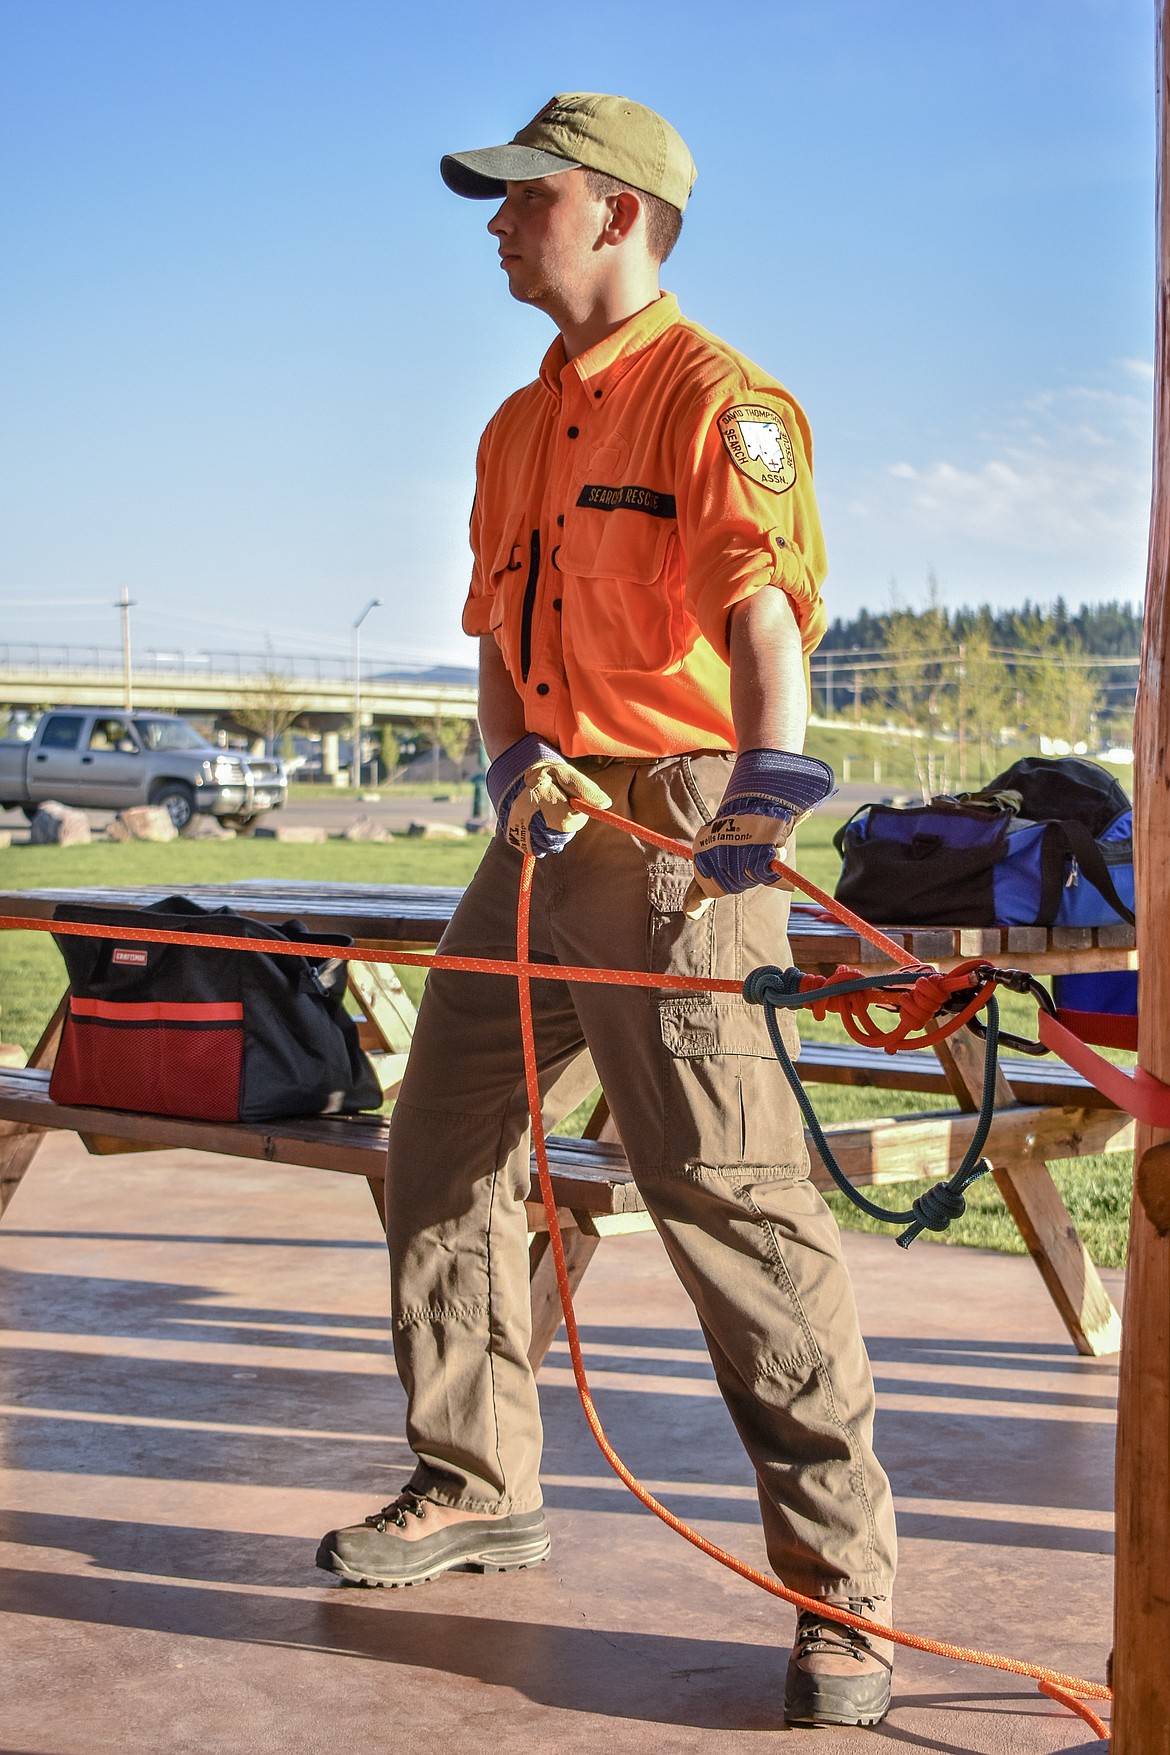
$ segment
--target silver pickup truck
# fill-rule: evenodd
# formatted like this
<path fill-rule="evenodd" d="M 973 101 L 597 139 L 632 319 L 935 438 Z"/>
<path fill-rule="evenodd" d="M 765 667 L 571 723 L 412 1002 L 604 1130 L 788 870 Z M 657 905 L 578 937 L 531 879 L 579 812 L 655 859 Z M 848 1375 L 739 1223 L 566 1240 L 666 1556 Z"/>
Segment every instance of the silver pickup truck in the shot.
<path fill-rule="evenodd" d="M 214 746 L 183 718 L 151 711 L 129 711 L 113 708 L 68 708 L 44 713 L 31 740 L 0 740 L 0 808 L 23 808 L 29 817 L 47 800 L 84 808 L 115 810 L 145 804 L 165 806 L 180 833 L 188 828 L 197 813 L 211 813 L 233 827 L 244 828 L 265 812 L 286 804 L 287 774 L 282 761 L 255 758 Z"/>

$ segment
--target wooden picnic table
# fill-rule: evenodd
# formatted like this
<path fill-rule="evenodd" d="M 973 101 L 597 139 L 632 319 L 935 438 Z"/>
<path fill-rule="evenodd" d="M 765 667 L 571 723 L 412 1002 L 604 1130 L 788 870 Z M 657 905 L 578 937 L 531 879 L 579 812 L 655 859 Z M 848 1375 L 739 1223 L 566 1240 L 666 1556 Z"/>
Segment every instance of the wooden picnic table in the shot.
<path fill-rule="evenodd" d="M 1122 1150 L 1132 1142 L 1132 1124 L 1070 1069 L 1051 1061 L 1004 1060 L 997 1085 L 998 1115 L 988 1148 L 996 1181 L 1078 1350 L 1095 1356 L 1117 1350 L 1121 1323 L 1047 1168 L 1051 1160 Z M 103 1110 L 68 1110 L 50 1102 L 47 1086 L 64 1012 L 63 999 L 25 1069 L 0 1071 L 0 1214 L 51 1128 L 76 1130 L 93 1153 L 187 1147 L 366 1175 L 382 1215 L 386 1130 L 384 1116 L 331 1117 L 252 1125 L 186 1121 Z M 856 1183 L 877 1185 L 951 1173 L 972 1135 L 982 1073 L 982 1047 L 965 1031 L 936 1050 L 893 1054 L 835 1043 L 806 1043 L 800 1060 L 803 1080 L 949 1094 L 959 1105 L 941 1112 L 886 1115 L 827 1128 L 838 1158 Z M 427 950 L 436 946 L 462 892 L 455 888 L 331 884 L 308 880 L 254 880 L 186 887 L 183 893 L 206 907 L 228 906 L 257 921 L 276 925 L 294 916 L 312 932 L 342 933 L 379 952 Z M 581 1140 L 552 1140 L 554 1181 L 574 1282 L 580 1279 L 601 1237 L 649 1226 L 602 1097 Z M 917 957 L 945 969 L 973 956 L 1042 974 L 1134 967 L 1132 928 L 1070 929 L 1031 927 L 895 929 L 890 936 Z M 388 1097 L 398 1088 L 410 1043 L 415 1011 L 390 966 L 356 959 L 348 965 L 350 984 L 363 1012 L 363 1037 Z M 789 938 L 794 964 L 826 972 L 840 964 L 885 966 L 881 952 L 814 909 L 794 906 Z M 0 891 L 0 915 L 29 920 L 51 918 L 59 903 L 143 907 L 174 892 L 164 886 Z M 535 1361 L 542 1359 L 560 1320 L 543 1215 L 538 1202 L 530 1203 Z M 545 1123 L 552 1128 L 597 1086 L 591 1063 L 583 1055 L 548 1094 Z M 813 1179 L 824 1189 L 830 1181 L 813 1153 Z"/>

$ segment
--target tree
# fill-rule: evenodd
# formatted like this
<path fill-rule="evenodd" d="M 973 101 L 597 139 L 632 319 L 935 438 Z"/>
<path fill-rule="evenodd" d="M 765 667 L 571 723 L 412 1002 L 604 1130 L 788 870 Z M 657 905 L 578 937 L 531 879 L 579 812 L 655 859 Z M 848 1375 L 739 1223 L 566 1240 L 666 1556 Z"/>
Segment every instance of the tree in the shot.
<path fill-rule="evenodd" d="M 1091 740 L 1100 694 L 1099 686 L 1086 655 L 1077 642 L 1057 643 L 1054 639 L 1038 655 L 1024 662 L 1029 729 L 1037 736 L 1066 744 L 1070 750 Z"/>
<path fill-rule="evenodd" d="M 231 709 L 232 717 L 245 729 L 264 738 L 266 755 L 275 754 L 278 739 L 289 729 L 304 710 L 304 702 L 295 695 L 291 677 L 277 669 L 270 650 L 266 656 L 266 667 L 255 685 L 248 689 L 244 704 Z"/>
<path fill-rule="evenodd" d="M 989 779 L 999 765 L 991 753 L 1000 740 L 1001 730 L 1015 718 L 1015 682 L 1003 658 L 994 648 L 992 619 L 984 611 L 984 617 L 969 628 L 959 644 L 956 690 L 956 719 L 959 742 L 958 776 L 961 787 L 972 779 L 970 757 L 973 750 L 977 756 L 977 772 L 980 782 Z"/>
<path fill-rule="evenodd" d="M 941 735 L 952 716 L 952 697 L 956 681 L 955 650 L 945 611 L 940 605 L 937 579 L 929 576 L 927 608 L 919 613 L 898 605 L 889 613 L 884 634 L 884 651 L 890 664 L 885 703 L 895 722 L 922 731 L 922 738 L 910 740 L 917 778 L 925 798 L 944 787 L 946 770 L 940 747 Z"/>
<path fill-rule="evenodd" d="M 380 759 L 384 776 L 388 777 L 394 774 L 398 768 L 401 756 L 401 750 L 398 736 L 391 724 L 387 723 L 382 726 L 380 736 Z"/>

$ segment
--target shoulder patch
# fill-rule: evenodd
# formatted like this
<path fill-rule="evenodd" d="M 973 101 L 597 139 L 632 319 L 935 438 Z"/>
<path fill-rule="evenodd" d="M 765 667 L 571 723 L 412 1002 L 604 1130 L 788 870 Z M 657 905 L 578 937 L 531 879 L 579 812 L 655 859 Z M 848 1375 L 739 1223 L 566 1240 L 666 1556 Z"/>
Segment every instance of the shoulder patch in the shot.
<path fill-rule="evenodd" d="M 782 418 L 776 410 L 766 405 L 736 405 L 725 411 L 719 418 L 718 427 L 725 446 L 737 468 L 755 482 L 778 494 L 790 489 L 797 478 L 793 445 Z"/>

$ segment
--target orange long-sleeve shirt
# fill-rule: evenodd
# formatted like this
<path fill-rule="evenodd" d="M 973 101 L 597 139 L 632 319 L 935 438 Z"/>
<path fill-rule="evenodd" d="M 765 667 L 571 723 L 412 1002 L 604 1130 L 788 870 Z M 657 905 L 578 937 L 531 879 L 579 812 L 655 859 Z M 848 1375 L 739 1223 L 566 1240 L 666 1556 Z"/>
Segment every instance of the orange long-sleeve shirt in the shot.
<path fill-rule="evenodd" d="M 471 536 L 475 565 L 462 623 L 468 635 L 494 634 L 524 706 L 526 726 L 568 755 L 664 756 L 700 748 L 733 748 L 727 618 L 732 607 L 763 587 L 783 588 L 793 605 L 806 654 L 819 642 L 826 620 L 819 589 L 827 567 L 812 484 L 810 432 L 800 406 L 758 367 L 681 315 L 674 297 L 665 294 L 597 346 L 568 362 L 559 336 L 543 361 L 539 378 L 509 398 L 489 423 L 480 443 Z"/>

